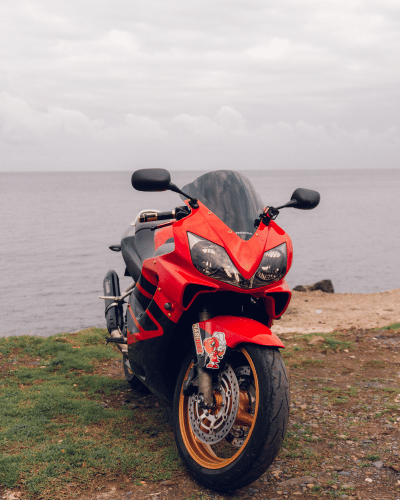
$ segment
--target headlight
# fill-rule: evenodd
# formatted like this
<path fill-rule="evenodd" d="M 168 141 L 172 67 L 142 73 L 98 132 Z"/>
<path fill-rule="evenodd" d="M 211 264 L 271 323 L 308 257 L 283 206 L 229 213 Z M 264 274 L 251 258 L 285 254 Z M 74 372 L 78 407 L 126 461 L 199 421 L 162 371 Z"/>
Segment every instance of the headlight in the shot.
<path fill-rule="evenodd" d="M 286 243 L 284 243 L 275 248 L 265 252 L 259 267 L 253 277 L 249 279 L 245 279 L 239 272 L 228 255 L 224 248 L 210 241 L 189 232 L 187 232 L 192 261 L 197 270 L 203 274 L 217 280 L 239 287 L 249 289 L 264 286 L 279 280 L 285 275 L 287 258 Z"/>
<path fill-rule="evenodd" d="M 284 243 L 264 253 L 264 255 L 260 265 L 255 275 L 255 282 L 259 282 L 261 283 L 255 286 L 262 286 L 262 281 L 266 284 L 278 281 L 285 275 L 287 267 L 287 254 L 286 243 Z"/>
<path fill-rule="evenodd" d="M 207 276 L 211 276 L 216 279 L 239 286 L 240 279 L 243 279 L 226 252 L 224 248 L 210 241 L 188 232 L 188 238 L 192 261 L 196 269 Z"/>

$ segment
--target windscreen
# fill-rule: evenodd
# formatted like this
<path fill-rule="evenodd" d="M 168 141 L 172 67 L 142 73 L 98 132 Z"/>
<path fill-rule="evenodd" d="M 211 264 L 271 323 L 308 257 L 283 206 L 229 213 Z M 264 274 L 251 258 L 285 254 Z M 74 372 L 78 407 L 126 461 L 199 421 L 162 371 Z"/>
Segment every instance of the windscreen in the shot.
<path fill-rule="evenodd" d="M 263 203 L 250 182 L 244 175 L 234 171 L 225 170 L 221 170 L 204 174 L 191 183 L 182 188 L 182 191 L 194 198 L 198 199 L 240 237 L 244 240 L 250 239 L 253 235 L 255 231 L 254 222 L 263 211 Z"/>

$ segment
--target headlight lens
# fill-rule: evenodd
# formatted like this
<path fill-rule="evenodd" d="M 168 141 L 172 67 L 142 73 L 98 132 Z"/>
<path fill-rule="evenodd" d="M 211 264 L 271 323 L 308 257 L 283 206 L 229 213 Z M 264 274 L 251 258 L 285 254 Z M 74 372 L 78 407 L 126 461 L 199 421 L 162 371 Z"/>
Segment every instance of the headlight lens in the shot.
<path fill-rule="evenodd" d="M 193 242 L 191 249 L 191 254 L 192 260 L 196 268 L 202 273 L 208 276 L 210 276 L 216 273 L 220 267 L 224 258 L 224 250 L 220 247 L 207 240 L 196 238 L 199 241 Z M 190 235 L 193 240 L 195 235 Z"/>
<path fill-rule="evenodd" d="M 224 248 L 210 241 L 193 234 L 194 233 L 187 233 L 188 235 L 192 261 L 194 265 L 199 271 L 207 276 L 211 276 L 216 279 L 237 285 L 238 286 L 241 276 L 229 257 Z"/>
<path fill-rule="evenodd" d="M 286 243 L 284 243 L 264 253 L 264 255 L 260 265 L 255 275 L 255 281 L 270 283 L 278 281 L 285 275 L 287 267 L 287 254 Z"/>
<path fill-rule="evenodd" d="M 197 270 L 205 275 L 238 287 L 250 289 L 263 286 L 278 281 L 285 275 L 287 259 L 286 242 L 264 253 L 264 255 L 259 267 L 253 277 L 249 279 L 245 279 L 239 272 L 228 255 L 224 248 L 210 241 L 191 233 L 187 232 L 192 261 Z"/>

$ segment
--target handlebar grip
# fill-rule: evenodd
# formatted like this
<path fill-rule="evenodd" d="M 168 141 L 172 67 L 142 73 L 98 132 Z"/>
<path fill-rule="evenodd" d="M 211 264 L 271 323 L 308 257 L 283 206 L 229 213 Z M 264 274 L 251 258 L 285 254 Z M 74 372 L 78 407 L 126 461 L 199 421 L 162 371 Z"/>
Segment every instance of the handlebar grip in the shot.
<path fill-rule="evenodd" d="M 150 212 L 142 214 L 139 217 L 139 223 L 150 222 L 154 221 L 163 220 L 174 219 L 175 217 L 175 209 L 174 211 L 166 212 Z"/>

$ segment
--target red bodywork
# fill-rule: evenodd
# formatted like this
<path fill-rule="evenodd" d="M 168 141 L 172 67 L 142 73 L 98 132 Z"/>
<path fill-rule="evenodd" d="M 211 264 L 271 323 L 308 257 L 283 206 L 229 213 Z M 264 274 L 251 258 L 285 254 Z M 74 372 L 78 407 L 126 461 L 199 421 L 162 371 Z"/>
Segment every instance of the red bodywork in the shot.
<path fill-rule="evenodd" d="M 287 273 L 291 267 L 293 254 L 291 239 L 273 220 L 267 227 L 262 222 L 250 240 L 244 241 L 202 203 L 198 201 L 199 208 L 195 209 L 191 208 L 191 215 L 157 230 L 155 234 L 155 248 L 160 249 L 167 240 L 174 238 L 175 251 L 143 261 L 142 276 L 157 288 L 152 298 L 163 313 L 174 323 L 178 323 L 184 311 L 189 308 L 199 293 L 216 293 L 220 291 L 229 291 L 244 294 L 249 294 L 256 298 L 263 298 L 269 318 L 268 326 L 251 319 L 234 316 L 218 316 L 205 323 L 205 329 L 212 327 L 213 331 L 217 328 L 225 332 L 228 347 L 234 347 L 243 342 L 250 342 L 262 345 L 284 347 L 282 343 L 270 330 L 273 320 L 281 316 L 288 306 L 291 296 L 290 290 L 284 279 L 267 286 L 250 289 L 243 289 L 206 276 L 199 272 L 192 263 L 189 246 L 187 232 L 193 233 L 223 247 L 240 273 L 245 279 L 249 279 L 255 274 L 262 259 L 264 252 L 283 243 L 287 245 Z M 162 335 L 163 331 L 159 324 L 152 318 L 157 326 L 156 330 L 146 331 L 139 327 L 140 333 L 128 335 L 128 344 Z M 207 290 L 187 295 L 184 301 L 186 287 L 191 286 L 207 287 Z M 279 307 L 277 300 L 280 296 Z M 190 301 L 186 300 L 189 295 Z"/>
<path fill-rule="evenodd" d="M 218 316 L 209 320 L 199 323 L 199 326 L 207 332 L 211 337 L 215 331 L 224 333 L 227 345 L 232 348 L 244 342 L 268 346 L 272 346 L 284 348 L 283 344 L 277 336 L 271 332 L 269 328 L 253 319 L 233 316 Z"/>

